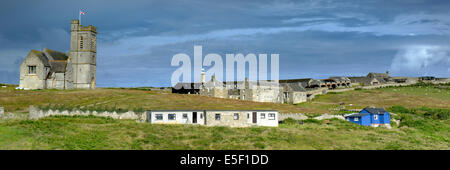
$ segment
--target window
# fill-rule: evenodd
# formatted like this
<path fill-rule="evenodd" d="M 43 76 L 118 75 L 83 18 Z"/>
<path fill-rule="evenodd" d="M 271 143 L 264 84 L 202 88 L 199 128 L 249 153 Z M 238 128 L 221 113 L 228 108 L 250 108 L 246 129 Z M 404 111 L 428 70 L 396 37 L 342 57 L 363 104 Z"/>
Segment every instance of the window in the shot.
<path fill-rule="evenodd" d="M 251 118 L 250 117 L 250 114 L 248 112 L 247 114 L 247 119 Z"/>
<path fill-rule="evenodd" d="M 155 115 L 156 119 L 157 120 L 163 120 L 163 115 L 161 114 L 157 114 Z"/>
<path fill-rule="evenodd" d="M 171 120 L 176 120 L 176 114 L 168 114 L 168 119 Z"/>
<path fill-rule="evenodd" d="M 27 73 L 32 74 L 36 74 L 36 66 L 28 66 L 29 72 Z"/>
<path fill-rule="evenodd" d="M 261 119 L 265 119 L 265 113 L 261 113 L 260 118 Z"/>
<path fill-rule="evenodd" d="M 221 116 L 220 114 L 215 114 L 215 120 L 220 120 Z"/>
<path fill-rule="evenodd" d="M 200 113 L 200 119 L 203 119 L 203 115 L 204 114 Z"/>
<path fill-rule="evenodd" d="M 238 113 L 234 113 L 234 120 L 239 120 L 239 114 Z"/>
<path fill-rule="evenodd" d="M 378 120 L 378 115 L 376 113 L 374 116 L 374 120 Z"/>
<path fill-rule="evenodd" d="M 356 117 L 355 116 L 354 121 L 359 121 L 358 117 Z"/>
<path fill-rule="evenodd" d="M 83 36 L 80 36 L 80 49 L 83 49 Z"/>
<path fill-rule="evenodd" d="M 188 117 L 187 113 L 183 113 L 183 119 L 187 119 Z"/>
<path fill-rule="evenodd" d="M 275 113 L 269 113 L 268 115 L 268 119 L 271 120 L 275 120 Z"/>

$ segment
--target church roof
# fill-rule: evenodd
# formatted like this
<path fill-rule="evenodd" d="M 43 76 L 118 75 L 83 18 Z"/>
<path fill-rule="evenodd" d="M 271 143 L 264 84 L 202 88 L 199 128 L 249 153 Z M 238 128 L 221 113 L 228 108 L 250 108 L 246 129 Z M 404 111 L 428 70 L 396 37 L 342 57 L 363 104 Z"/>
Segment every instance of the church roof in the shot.
<path fill-rule="evenodd" d="M 44 47 L 43 51 L 49 58 L 49 60 L 66 60 L 68 59 L 68 55 L 65 53 L 53 50 L 52 50 L 45 48 Z"/>
<path fill-rule="evenodd" d="M 31 50 L 30 53 L 33 54 L 41 60 L 45 67 L 46 66 L 50 66 L 48 59 L 45 55 L 45 54 L 37 50 Z"/>
<path fill-rule="evenodd" d="M 44 47 L 43 52 L 47 57 L 51 66 L 50 72 L 60 73 L 64 73 L 66 70 L 68 56 L 65 53 L 45 48 Z"/>
<path fill-rule="evenodd" d="M 67 63 L 68 57 L 65 53 L 45 48 L 41 51 L 43 52 L 36 50 L 31 50 L 30 53 L 33 54 L 41 60 L 45 67 L 50 67 L 50 72 L 60 73 L 64 73 L 66 70 Z"/>

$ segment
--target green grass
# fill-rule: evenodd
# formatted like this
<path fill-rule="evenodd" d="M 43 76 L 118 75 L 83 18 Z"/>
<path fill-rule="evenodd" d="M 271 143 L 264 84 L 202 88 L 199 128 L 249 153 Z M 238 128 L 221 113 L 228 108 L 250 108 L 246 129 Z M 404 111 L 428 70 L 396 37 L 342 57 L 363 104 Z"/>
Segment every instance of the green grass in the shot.
<path fill-rule="evenodd" d="M 96 150 L 101 149 L 151 149 L 155 150 L 166 149 L 172 150 L 177 149 L 221 149 L 225 150 L 234 149 L 323 149 L 440 149 L 449 150 L 449 126 L 448 122 L 425 120 L 425 124 L 438 128 L 433 130 L 416 123 L 412 125 L 410 120 L 399 128 L 389 129 L 360 126 L 349 122 L 333 119 L 326 125 L 320 121 L 304 121 L 304 125 L 292 124 L 281 124 L 279 128 L 262 127 L 240 128 L 195 126 L 191 125 L 155 125 L 144 123 L 139 123 L 129 120 L 118 120 L 106 118 L 77 116 L 73 117 L 58 116 L 45 118 L 38 120 L 9 120 L 0 122 L 0 149 L 67 149 L 71 150 L 82 149 Z"/>
<path fill-rule="evenodd" d="M 277 128 L 259 127 L 244 128 L 212 127 L 185 125 L 153 125 L 145 123 L 137 123 L 131 120 L 118 120 L 94 117 L 49 117 L 38 120 L 0 120 L 0 149 L 337 149 L 441 149 L 446 150 L 450 149 L 449 138 L 450 89 L 445 86 L 427 85 L 376 89 L 372 90 L 359 90 L 319 95 L 312 101 L 295 105 L 251 102 L 228 99 L 211 98 L 202 96 L 173 94 L 165 91 L 153 91 L 146 89 L 113 88 L 109 89 L 81 90 L 40 90 L 32 91 L 14 90 L 14 86 L 0 89 L 0 106 L 4 106 L 6 111 L 15 114 L 26 114 L 29 104 L 45 108 L 107 110 L 187 109 L 275 109 L 282 113 L 305 113 L 310 118 L 318 116 L 322 113 L 331 113 L 342 114 L 347 112 L 330 110 L 343 106 L 347 109 L 357 109 L 369 106 L 383 107 L 396 114 L 393 118 L 401 120 L 400 126 L 393 124 L 394 129 L 376 128 L 361 126 L 337 119 L 333 119 L 327 124 L 323 121 L 311 119 L 304 120 L 301 126 L 294 120 L 288 120 Z"/>

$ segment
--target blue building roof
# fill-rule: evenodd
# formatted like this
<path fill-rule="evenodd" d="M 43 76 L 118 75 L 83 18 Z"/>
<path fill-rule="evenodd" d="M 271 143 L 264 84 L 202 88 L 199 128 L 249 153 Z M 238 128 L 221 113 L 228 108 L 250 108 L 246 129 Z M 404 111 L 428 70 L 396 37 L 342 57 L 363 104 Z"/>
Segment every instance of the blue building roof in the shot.
<path fill-rule="evenodd" d="M 375 114 L 383 114 L 387 112 L 385 109 L 381 108 L 371 108 L 367 107 L 362 110 L 365 110 L 370 113 Z"/>
<path fill-rule="evenodd" d="M 353 114 L 347 115 L 344 117 L 358 117 L 370 114 L 368 113 L 355 113 Z"/>

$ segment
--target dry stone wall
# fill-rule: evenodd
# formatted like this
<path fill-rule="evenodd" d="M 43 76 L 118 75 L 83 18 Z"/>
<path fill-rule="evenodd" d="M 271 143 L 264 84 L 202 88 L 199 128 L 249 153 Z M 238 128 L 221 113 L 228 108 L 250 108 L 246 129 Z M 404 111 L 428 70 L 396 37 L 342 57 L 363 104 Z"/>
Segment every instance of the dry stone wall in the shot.
<path fill-rule="evenodd" d="M 101 112 L 93 111 L 86 111 L 74 110 L 70 111 L 66 110 L 61 111 L 59 110 L 45 110 L 39 109 L 33 106 L 30 106 L 29 111 L 29 118 L 32 119 L 38 119 L 44 117 L 52 116 L 55 115 L 76 116 L 76 115 L 87 116 L 91 115 L 95 116 L 104 117 L 108 117 L 116 119 L 130 119 L 135 120 L 138 122 L 145 122 L 147 119 L 147 115 L 145 112 L 141 113 L 136 113 L 132 111 L 124 112 L 126 113 L 109 112 L 105 111 Z"/>
<path fill-rule="evenodd" d="M 280 121 L 285 119 L 290 118 L 297 120 L 304 120 L 309 118 L 305 115 L 301 113 L 281 113 L 279 114 L 279 118 L 278 120 Z"/>

